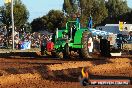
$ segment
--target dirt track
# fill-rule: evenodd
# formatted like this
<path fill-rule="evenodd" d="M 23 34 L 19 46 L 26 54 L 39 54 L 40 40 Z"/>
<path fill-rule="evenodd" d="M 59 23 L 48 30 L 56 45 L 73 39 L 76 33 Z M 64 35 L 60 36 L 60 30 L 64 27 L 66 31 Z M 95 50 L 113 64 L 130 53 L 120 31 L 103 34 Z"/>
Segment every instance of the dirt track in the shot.
<path fill-rule="evenodd" d="M 89 67 L 91 78 L 120 78 L 118 77 L 125 79 L 132 79 L 132 62 L 131 58 L 118 58 L 114 59 L 98 60 L 92 61 L 94 60 L 88 61 L 69 61 L 55 60 L 47 58 L 43 58 L 27 59 L 11 59 L 5 58 L 7 59 L 1 58 L 0 61 L 0 88 L 54 88 L 82 88 L 78 80 L 79 75 L 81 74 L 80 72 L 82 67 Z M 87 87 L 89 88 L 112 88 L 109 86 L 97 86 L 99 87 L 93 86 Z M 132 86 L 112 86 L 115 88 L 132 88 Z"/>

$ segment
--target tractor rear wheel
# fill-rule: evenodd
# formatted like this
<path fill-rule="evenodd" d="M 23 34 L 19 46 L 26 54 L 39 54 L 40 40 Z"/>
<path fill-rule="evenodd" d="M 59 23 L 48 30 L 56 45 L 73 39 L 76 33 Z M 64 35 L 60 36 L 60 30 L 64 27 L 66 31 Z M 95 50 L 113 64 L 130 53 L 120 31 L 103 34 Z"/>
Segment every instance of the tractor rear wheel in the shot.
<path fill-rule="evenodd" d="M 80 58 L 86 58 L 84 59 L 91 58 L 95 58 L 95 54 L 98 53 L 99 53 L 99 45 L 100 45 L 98 41 L 94 39 L 91 33 L 88 33 L 88 31 L 84 31 L 86 32 L 83 32 L 82 39 L 82 43 L 83 47 L 80 52 L 80 54 L 82 57 Z"/>
<path fill-rule="evenodd" d="M 67 42 L 64 47 L 63 56 L 64 59 L 68 59 L 69 57 L 69 46 Z"/>

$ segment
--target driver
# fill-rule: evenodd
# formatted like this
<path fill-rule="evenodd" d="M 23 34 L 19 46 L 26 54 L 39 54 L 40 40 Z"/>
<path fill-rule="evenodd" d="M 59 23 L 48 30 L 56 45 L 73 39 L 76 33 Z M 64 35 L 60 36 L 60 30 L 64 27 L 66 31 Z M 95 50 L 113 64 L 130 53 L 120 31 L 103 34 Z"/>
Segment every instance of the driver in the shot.
<path fill-rule="evenodd" d="M 74 39 L 75 34 L 76 30 L 76 26 L 74 24 L 72 27 L 72 38 Z"/>

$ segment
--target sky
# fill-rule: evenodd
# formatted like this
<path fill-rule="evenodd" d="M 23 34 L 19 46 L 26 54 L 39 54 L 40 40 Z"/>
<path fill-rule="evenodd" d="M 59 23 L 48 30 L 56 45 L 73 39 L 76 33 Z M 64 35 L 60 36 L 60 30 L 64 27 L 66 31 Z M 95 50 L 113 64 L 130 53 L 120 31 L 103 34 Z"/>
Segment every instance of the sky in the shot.
<path fill-rule="evenodd" d="M 34 19 L 39 17 L 43 17 L 42 16 L 47 14 L 49 11 L 53 9 L 58 10 L 62 10 L 63 1 L 65 0 L 22 0 L 22 1 L 26 6 L 30 14 L 29 21 L 30 22 Z M 128 6 L 132 8 L 132 0 L 127 0 L 128 2 Z M 0 0 L 0 6 L 4 5 L 4 0 Z"/>

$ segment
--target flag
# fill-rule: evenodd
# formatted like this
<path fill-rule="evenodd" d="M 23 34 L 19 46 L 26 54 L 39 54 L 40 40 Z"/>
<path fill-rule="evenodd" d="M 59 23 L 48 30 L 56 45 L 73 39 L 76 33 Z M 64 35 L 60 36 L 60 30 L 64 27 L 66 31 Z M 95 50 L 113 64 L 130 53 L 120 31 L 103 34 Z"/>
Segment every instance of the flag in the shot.
<path fill-rule="evenodd" d="M 79 24 L 80 21 L 79 18 L 77 16 L 76 20 Z"/>
<path fill-rule="evenodd" d="M 92 28 L 92 16 L 90 16 L 88 24 L 88 28 Z"/>
<path fill-rule="evenodd" d="M 120 22 L 119 20 L 119 30 L 122 31 L 123 31 L 123 22 Z"/>
<path fill-rule="evenodd" d="M 4 0 L 5 3 L 11 3 L 11 0 Z"/>

